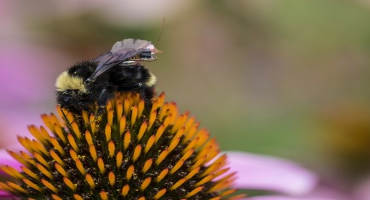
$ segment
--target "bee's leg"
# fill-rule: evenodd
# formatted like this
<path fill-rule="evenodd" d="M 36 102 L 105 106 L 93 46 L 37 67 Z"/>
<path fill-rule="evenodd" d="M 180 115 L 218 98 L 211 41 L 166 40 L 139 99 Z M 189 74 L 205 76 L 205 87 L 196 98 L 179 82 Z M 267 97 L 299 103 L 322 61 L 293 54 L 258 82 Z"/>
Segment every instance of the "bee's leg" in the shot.
<path fill-rule="evenodd" d="M 142 89 L 143 97 L 144 95 L 144 100 L 148 103 L 150 103 L 155 93 L 154 88 L 155 87 L 146 87 Z"/>
<path fill-rule="evenodd" d="M 145 103 L 145 108 L 150 111 L 152 106 L 152 99 L 154 95 L 154 87 L 143 87 L 145 88 L 141 88 L 140 93 L 140 94 L 143 99 Z"/>
<path fill-rule="evenodd" d="M 146 103 L 148 99 L 147 98 L 147 91 L 146 93 L 147 88 L 143 85 L 145 84 L 141 82 L 139 82 L 134 85 L 136 86 L 131 88 L 133 88 L 133 91 L 138 92 L 143 100 L 144 100 Z"/>
<path fill-rule="evenodd" d="M 104 88 L 99 95 L 98 99 L 97 100 L 98 106 L 98 110 L 97 115 L 100 115 L 104 113 L 106 106 L 107 101 L 112 98 L 113 98 L 113 94 L 109 88 Z"/>
<path fill-rule="evenodd" d="M 109 99 L 113 98 L 113 94 L 110 89 L 106 88 L 104 88 L 99 95 L 98 99 L 98 103 L 99 107 L 104 107 Z"/>

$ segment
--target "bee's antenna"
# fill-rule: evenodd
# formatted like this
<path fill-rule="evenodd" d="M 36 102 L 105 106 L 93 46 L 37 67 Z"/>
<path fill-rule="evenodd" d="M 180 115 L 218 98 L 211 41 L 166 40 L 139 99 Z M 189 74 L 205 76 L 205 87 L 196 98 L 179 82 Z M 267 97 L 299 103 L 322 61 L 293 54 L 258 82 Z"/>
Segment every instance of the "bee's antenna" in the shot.
<path fill-rule="evenodd" d="M 161 26 L 159 35 L 157 39 L 154 43 L 154 47 L 155 45 L 156 47 L 159 42 L 162 36 L 164 29 L 164 28 L 166 21 L 165 17 L 163 17 Z"/>

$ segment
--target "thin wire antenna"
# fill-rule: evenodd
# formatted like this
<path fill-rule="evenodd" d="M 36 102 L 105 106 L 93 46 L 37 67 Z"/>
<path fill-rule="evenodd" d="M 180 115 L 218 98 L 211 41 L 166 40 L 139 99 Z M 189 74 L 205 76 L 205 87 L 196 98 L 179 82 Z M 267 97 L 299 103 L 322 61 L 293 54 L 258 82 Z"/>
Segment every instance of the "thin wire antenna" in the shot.
<path fill-rule="evenodd" d="M 165 17 L 163 17 L 161 26 L 158 38 L 157 39 L 154 43 L 154 46 L 157 46 L 162 36 L 164 29 L 164 28 L 166 21 Z"/>

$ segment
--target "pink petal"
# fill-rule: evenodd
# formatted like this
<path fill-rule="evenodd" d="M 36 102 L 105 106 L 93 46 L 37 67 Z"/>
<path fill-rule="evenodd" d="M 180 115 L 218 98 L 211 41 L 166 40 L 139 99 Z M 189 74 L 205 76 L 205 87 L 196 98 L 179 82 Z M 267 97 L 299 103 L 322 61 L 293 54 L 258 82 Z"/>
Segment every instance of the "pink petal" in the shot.
<path fill-rule="evenodd" d="M 14 146 L 21 146 L 17 140 L 17 136 L 25 136 L 33 138 L 33 137 L 28 130 L 27 125 L 34 125 L 38 126 L 43 125 L 43 123 L 40 115 L 41 111 L 34 110 L 25 108 L 21 110 L 17 110 L 12 108 L 9 109 L 3 109 L 0 115 L 0 137 L 3 138 L 0 142 L 1 148 L 8 148 Z"/>
<path fill-rule="evenodd" d="M 228 152 L 227 154 L 231 169 L 237 172 L 238 177 L 234 184 L 238 188 L 248 189 L 269 190 L 285 193 L 291 195 L 302 195 L 312 190 L 317 185 L 317 177 L 311 172 L 290 161 L 272 157 L 238 152 Z"/>
<path fill-rule="evenodd" d="M 14 159 L 4 150 L 0 150 L 0 166 L 4 165 L 8 165 L 15 168 L 15 169 L 20 170 L 21 165 L 22 167 L 21 163 L 20 163 Z M 2 173 L 1 169 L 0 171 L 0 175 Z"/>
<path fill-rule="evenodd" d="M 355 191 L 355 195 L 356 199 L 361 200 L 369 200 L 370 198 L 370 177 L 369 177 L 363 181 L 359 184 L 360 185 L 356 187 Z"/>
<path fill-rule="evenodd" d="M 8 200 L 15 199 L 15 197 L 9 193 L 8 193 L 4 191 L 0 190 L 0 199 L 3 200 Z"/>
<path fill-rule="evenodd" d="M 301 197 L 303 198 L 297 197 L 292 197 L 276 196 L 263 196 L 259 197 L 254 197 L 243 199 L 244 200 L 336 200 L 338 199 L 330 198 L 319 198 L 315 197 L 311 198 L 307 198 Z"/>
<path fill-rule="evenodd" d="M 0 197 L 4 197 L 4 196 L 9 194 L 1 190 L 0 191 Z"/>

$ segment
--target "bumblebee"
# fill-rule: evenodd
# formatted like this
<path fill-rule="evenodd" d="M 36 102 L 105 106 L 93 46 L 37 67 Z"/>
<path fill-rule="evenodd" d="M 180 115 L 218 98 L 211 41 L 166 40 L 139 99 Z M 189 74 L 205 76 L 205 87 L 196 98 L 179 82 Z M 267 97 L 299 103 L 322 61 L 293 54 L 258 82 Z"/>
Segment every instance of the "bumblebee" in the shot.
<path fill-rule="evenodd" d="M 57 102 L 61 107 L 66 108 L 78 114 L 83 110 L 89 110 L 97 102 L 99 106 L 104 106 L 107 100 L 113 97 L 116 92 L 138 92 L 145 101 L 149 103 L 154 94 L 154 88 L 156 81 L 155 75 L 153 74 L 140 63 L 146 61 L 152 61 L 156 60 L 155 54 L 161 52 L 150 42 L 145 40 L 133 39 L 125 39 L 115 43 L 110 51 L 100 56 L 93 60 L 81 62 L 74 65 L 67 70 L 61 73 L 56 80 Z"/>

